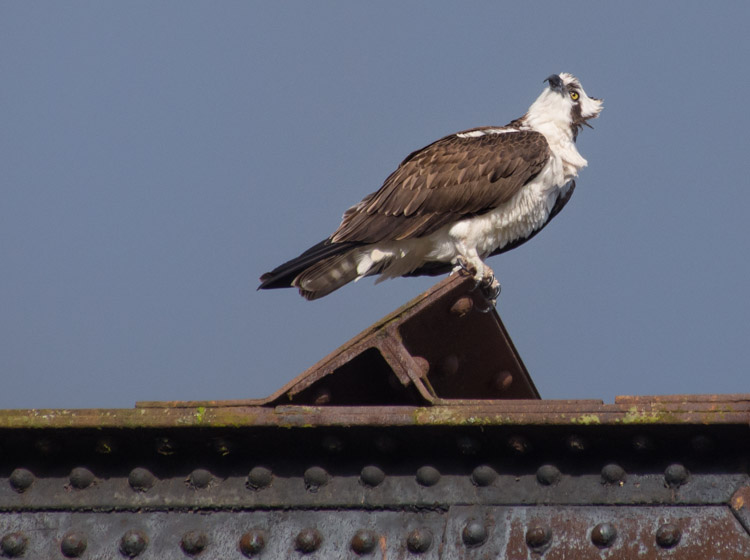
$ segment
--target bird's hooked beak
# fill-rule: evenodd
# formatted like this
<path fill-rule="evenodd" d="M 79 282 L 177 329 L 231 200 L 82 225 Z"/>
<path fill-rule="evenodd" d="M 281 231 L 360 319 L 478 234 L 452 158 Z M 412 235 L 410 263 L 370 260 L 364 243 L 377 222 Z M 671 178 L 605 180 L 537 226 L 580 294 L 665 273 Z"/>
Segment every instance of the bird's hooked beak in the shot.
<path fill-rule="evenodd" d="M 554 74 L 547 77 L 544 81 L 549 83 L 550 89 L 557 92 L 561 94 L 563 93 L 563 82 L 559 75 Z"/>

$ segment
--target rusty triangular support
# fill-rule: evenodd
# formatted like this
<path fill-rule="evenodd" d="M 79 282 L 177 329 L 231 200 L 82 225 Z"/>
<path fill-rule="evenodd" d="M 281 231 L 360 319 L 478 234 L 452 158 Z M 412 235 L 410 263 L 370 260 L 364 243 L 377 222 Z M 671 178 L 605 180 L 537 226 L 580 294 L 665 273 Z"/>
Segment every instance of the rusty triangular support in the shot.
<path fill-rule="evenodd" d="M 539 394 L 494 308 L 486 310 L 488 304 L 479 291 L 474 289 L 473 279 L 458 275 L 451 275 L 402 307 L 374 324 L 265 399 L 224 401 L 137 403 L 138 407 L 165 406 L 235 406 L 258 405 L 272 406 L 288 404 L 350 406 L 354 405 L 447 404 L 490 399 L 540 399 Z"/>

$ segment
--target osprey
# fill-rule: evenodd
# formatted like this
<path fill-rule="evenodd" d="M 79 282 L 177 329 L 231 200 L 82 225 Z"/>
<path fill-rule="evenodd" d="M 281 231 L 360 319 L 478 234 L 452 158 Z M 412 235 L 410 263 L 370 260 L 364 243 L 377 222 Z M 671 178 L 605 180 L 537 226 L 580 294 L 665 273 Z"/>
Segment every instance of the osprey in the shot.
<path fill-rule="evenodd" d="M 411 153 L 385 181 L 382 187 L 345 212 L 341 224 L 332 235 L 295 258 L 262 275 L 259 289 L 297 287 L 302 296 L 310 300 L 322 297 L 350 282 L 366 276 L 380 274 L 378 281 L 399 276 L 434 275 L 462 269 L 469 272 L 494 302 L 499 292 L 499 284 L 483 259 L 517 247 L 538 233 L 569 201 L 575 186 L 574 178 L 587 163 L 574 145 L 579 131 L 588 120 L 597 117 L 602 109 L 602 100 L 588 96 L 577 78 L 566 72 L 549 76 L 545 81 L 548 85 L 524 115 L 505 126 L 483 126 L 449 135 Z"/>

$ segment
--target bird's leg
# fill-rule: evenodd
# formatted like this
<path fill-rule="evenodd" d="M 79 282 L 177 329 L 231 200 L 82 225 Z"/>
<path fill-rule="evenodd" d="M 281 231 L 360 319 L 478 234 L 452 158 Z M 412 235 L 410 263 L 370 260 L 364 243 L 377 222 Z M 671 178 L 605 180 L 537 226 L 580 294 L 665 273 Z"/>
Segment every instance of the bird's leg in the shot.
<path fill-rule="evenodd" d="M 480 309 L 480 311 L 485 313 L 496 306 L 497 300 L 501 291 L 501 286 L 499 282 L 495 277 L 494 273 L 491 268 L 485 265 L 485 273 L 480 284 L 480 288 L 482 293 L 488 301 L 490 305 L 484 309 Z"/>
<path fill-rule="evenodd" d="M 467 259 L 462 256 L 458 256 L 455 261 L 455 265 L 452 272 L 464 273 L 468 275 L 476 278 L 476 269 Z"/>
<path fill-rule="evenodd" d="M 484 264 L 480 257 L 477 255 L 472 258 L 461 255 L 455 259 L 455 265 L 454 272 L 462 272 L 473 277 L 475 282 L 474 289 L 479 288 L 482 294 L 488 301 L 491 305 L 479 311 L 487 312 L 494 307 L 501 290 L 500 283 L 497 281 L 491 268 Z"/>

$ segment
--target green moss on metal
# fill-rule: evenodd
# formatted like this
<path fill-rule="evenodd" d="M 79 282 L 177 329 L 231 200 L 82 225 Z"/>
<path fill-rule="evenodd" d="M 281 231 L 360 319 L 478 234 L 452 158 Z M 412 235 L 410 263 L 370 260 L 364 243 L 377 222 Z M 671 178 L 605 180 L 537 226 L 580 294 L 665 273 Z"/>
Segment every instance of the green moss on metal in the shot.
<path fill-rule="evenodd" d="M 413 421 L 414 425 L 440 425 L 463 426 L 500 425 L 505 423 L 503 419 L 500 415 L 487 415 L 483 416 L 473 415 L 467 415 L 463 412 L 452 407 L 422 407 L 414 410 L 413 417 Z"/>
<path fill-rule="evenodd" d="M 602 422 L 598 414 L 585 414 L 580 416 L 571 418 L 570 422 L 574 424 L 585 425 L 594 425 L 601 424 Z"/>
<path fill-rule="evenodd" d="M 616 421 L 623 424 L 657 424 L 662 423 L 666 424 L 675 423 L 679 423 L 678 416 L 678 412 L 674 411 L 640 410 L 637 406 L 632 406 L 621 419 Z"/>

